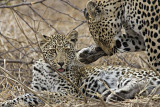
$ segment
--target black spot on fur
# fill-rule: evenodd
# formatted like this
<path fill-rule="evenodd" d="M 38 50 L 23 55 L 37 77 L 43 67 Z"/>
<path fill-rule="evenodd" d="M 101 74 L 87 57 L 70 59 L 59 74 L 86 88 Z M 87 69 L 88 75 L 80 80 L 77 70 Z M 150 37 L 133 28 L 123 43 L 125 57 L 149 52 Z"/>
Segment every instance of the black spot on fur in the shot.
<path fill-rule="evenodd" d="M 100 47 L 96 47 L 95 50 L 98 51 L 103 51 Z"/>
<path fill-rule="evenodd" d="M 156 44 L 153 40 L 152 42 L 152 46 L 155 46 Z"/>
<path fill-rule="evenodd" d="M 127 42 L 124 42 L 123 45 L 124 47 L 128 47 L 128 46 Z"/>
<path fill-rule="evenodd" d="M 135 46 L 135 49 L 137 50 L 141 49 L 137 46 Z"/>
<path fill-rule="evenodd" d="M 34 67 L 34 70 L 39 72 L 40 74 L 41 72 L 41 70 L 37 69 L 39 68 Z"/>
<path fill-rule="evenodd" d="M 157 57 L 159 60 L 160 56 L 160 52 Z"/>
<path fill-rule="evenodd" d="M 155 31 L 154 36 L 155 39 L 156 37 L 157 39 L 158 35 Z"/>
<path fill-rule="evenodd" d="M 119 48 L 121 47 L 121 42 L 118 40 L 116 40 L 116 47 Z"/>
<path fill-rule="evenodd" d="M 132 49 L 128 48 L 123 49 L 126 51 L 130 51 Z"/>
<path fill-rule="evenodd" d="M 42 92 L 43 91 L 44 91 L 48 90 L 44 87 L 41 87 Z"/>

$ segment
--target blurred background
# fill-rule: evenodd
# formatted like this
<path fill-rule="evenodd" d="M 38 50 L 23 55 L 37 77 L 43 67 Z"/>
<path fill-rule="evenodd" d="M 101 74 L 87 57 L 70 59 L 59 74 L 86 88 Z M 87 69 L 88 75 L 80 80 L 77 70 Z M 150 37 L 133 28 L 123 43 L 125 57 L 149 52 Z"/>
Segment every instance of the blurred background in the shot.
<path fill-rule="evenodd" d="M 95 44 L 89 32 L 87 24 L 85 19 L 83 15 L 83 10 L 85 7 L 88 0 L 0 0 L 0 66 L 7 70 L 11 74 L 17 78 L 20 81 L 29 87 L 32 77 L 31 78 L 32 72 L 31 73 L 32 64 L 41 57 L 40 51 L 37 44 L 36 35 L 37 32 L 47 35 L 55 34 L 56 33 L 67 34 L 75 28 L 79 33 L 79 37 L 77 46 L 77 50 L 81 49 L 88 46 Z M 108 58 L 107 57 L 103 57 L 98 60 L 90 65 L 114 65 L 129 66 L 135 68 L 143 68 L 148 69 L 147 65 L 138 57 L 141 56 L 146 61 L 146 57 L 144 52 L 138 52 L 136 53 L 123 53 L 125 54 L 120 53 Z M 8 99 L 12 99 L 19 95 L 26 93 L 26 90 L 19 84 L 9 79 L 13 79 L 0 71 L 0 102 L 4 101 Z M 37 34 L 37 36 L 40 41 L 41 37 Z"/>

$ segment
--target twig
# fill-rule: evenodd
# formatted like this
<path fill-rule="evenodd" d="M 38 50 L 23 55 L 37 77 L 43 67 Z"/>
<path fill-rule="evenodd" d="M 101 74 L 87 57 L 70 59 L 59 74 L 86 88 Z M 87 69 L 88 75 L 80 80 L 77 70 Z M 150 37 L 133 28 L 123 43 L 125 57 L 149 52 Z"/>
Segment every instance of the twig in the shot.
<path fill-rule="evenodd" d="M 104 80 L 99 80 L 102 81 L 106 88 L 113 94 L 119 97 L 124 100 L 126 100 L 124 98 L 118 95 L 112 90 L 111 90 Z"/>
<path fill-rule="evenodd" d="M 63 0 L 59 0 L 61 1 L 73 8 L 77 10 L 82 13 L 83 13 L 83 10 L 80 9 L 72 4 L 68 1 Z"/>
<path fill-rule="evenodd" d="M 18 13 L 18 11 L 12 8 L 13 11 L 23 20 L 26 25 L 27 23 L 27 25 L 35 34 L 42 35 L 40 33 L 35 30 L 28 24 L 26 20 L 24 20 L 22 16 Z"/>
<path fill-rule="evenodd" d="M 6 59 L 6 63 L 20 63 L 29 64 L 33 64 L 33 60 L 29 62 L 27 62 L 19 60 L 12 60 Z M 0 59 L 0 63 L 4 63 L 4 59 Z"/>
<path fill-rule="evenodd" d="M 62 12 L 54 8 L 53 9 L 53 5 L 52 7 L 47 5 L 43 3 L 40 3 L 43 5 L 53 10 L 54 10 L 54 11 L 67 16 L 76 21 L 81 21 L 83 20 L 79 20 L 73 17 L 69 14 Z"/>
<path fill-rule="evenodd" d="M 25 2 L 13 5 L 4 5 L 0 6 L 0 8 L 12 8 L 26 5 L 31 5 L 44 2 L 45 1 L 47 0 L 39 0 L 41 1 L 31 2 Z"/>
<path fill-rule="evenodd" d="M 0 66 L 1 71 L 7 74 L 9 75 L 7 76 L 9 76 L 13 79 L 15 80 L 27 90 L 31 92 L 39 98 L 44 102 L 51 107 L 52 107 L 49 103 L 49 102 L 45 100 L 36 93 L 36 92 L 29 88 L 20 81 L 17 80 L 16 77 L 15 77 L 9 73 L 10 72 L 6 70 Z"/>
<path fill-rule="evenodd" d="M 18 48 L 14 46 L 10 40 L 8 40 L 6 36 L 4 36 L 0 31 L 0 35 L 6 39 L 11 45 L 13 47 L 18 51 L 24 55 L 26 56 L 25 53 L 24 53 L 18 49 Z M 28 57 L 32 59 L 31 57 L 27 56 Z"/>
<path fill-rule="evenodd" d="M 104 107 L 108 107 L 107 106 L 103 99 L 102 99 L 100 94 L 98 93 L 96 93 L 96 96 L 99 98 L 102 103 Z"/>
<path fill-rule="evenodd" d="M 35 12 L 35 8 L 34 10 L 30 5 L 27 6 L 37 15 L 50 27 L 54 29 L 56 32 L 57 33 L 59 33 L 57 29 L 47 22 L 36 10 Z"/>
<path fill-rule="evenodd" d="M 120 57 L 117 53 L 116 55 L 117 57 L 126 63 L 130 66 L 135 68 L 139 68 L 134 65 L 128 62 L 122 55 Z"/>
<path fill-rule="evenodd" d="M 82 21 L 79 25 L 74 28 L 73 30 L 75 30 L 79 27 L 85 23 L 86 23 L 86 21 Z"/>
<path fill-rule="evenodd" d="M 12 9 L 12 12 L 16 21 L 17 24 L 20 30 L 23 34 L 27 40 L 28 41 L 28 45 L 29 43 L 31 47 L 35 50 L 33 46 L 32 45 L 33 43 L 28 37 L 23 29 L 22 25 L 21 24 L 13 11 Z"/>
<path fill-rule="evenodd" d="M 31 46 L 29 45 L 15 49 L 11 50 L 1 53 L 0 52 L 0 56 L 4 55 L 5 54 L 17 51 L 17 49 L 20 50 L 25 48 L 29 48 Z M 38 43 L 34 43 L 32 44 L 36 44 Z M 34 51 L 37 52 L 39 51 Z"/>
<path fill-rule="evenodd" d="M 160 89 L 160 85 L 158 85 L 155 89 L 153 94 L 151 96 L 147 102 L 144 107 L 148 107 L 147 106 L 153 97 L 158 91 Z"/>
<path fill-rule="evenodd" d="M 160 77 L 160 74 L 154 69 L 156 68 L 154 68 L 146 61 L 140 56 L 138 57 L 144 62 L 154 71 L 156 75 Z"/>
<path fill-rule="evenodd" d="M 5 2 L 0 4 L 0 6 L 3 5 L 7 4 L 11 1 L 14 1 L 12 0 L 8 0 Z"/>

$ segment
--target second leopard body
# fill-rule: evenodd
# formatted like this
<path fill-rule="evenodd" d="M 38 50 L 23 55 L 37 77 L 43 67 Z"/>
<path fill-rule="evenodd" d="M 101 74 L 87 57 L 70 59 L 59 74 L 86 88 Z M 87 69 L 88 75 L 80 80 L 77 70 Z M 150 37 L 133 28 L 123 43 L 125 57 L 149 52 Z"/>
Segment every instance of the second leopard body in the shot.
<path fill-rule="evenodd" d="M 79 60 L 84 63 L 90 63 L 94 61 L 103 56 L 111 56 L 116 53 L 119 52 L 127 52 L 146 51 L 148 58 L 148 60 L 153 67 L 158 71 L 160 71 L 160 16 L 160 1 L 158 0 L 89 0 L 85 9 L 84 14 L 88 23 L 89 29 L 92 36 L 97 45 L 97 46 L 88 47 L 83 49 L 79 52 Z M 121 31 L 122 27 L 122 25 L 125 30 L 126 33 L 124 35 Z"/>

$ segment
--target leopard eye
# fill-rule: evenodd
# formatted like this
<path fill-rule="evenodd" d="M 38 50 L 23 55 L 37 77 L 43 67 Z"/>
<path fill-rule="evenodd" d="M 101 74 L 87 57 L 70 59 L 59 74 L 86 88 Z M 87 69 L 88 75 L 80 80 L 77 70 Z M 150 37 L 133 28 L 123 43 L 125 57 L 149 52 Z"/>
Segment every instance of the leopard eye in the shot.
<path fill-rule="evenodd" d="M 49 48 L 48 51 L 56 51 L 56 49 L 54 48 Z"/>
<path fill-rule="evenodd" d="M 56 49 L 50 49 L 48 50 L 52 53 L 56 53 Z"/>
<path fill-rule="evenodd" d="M 67 51 L 71 50 L 71 48 L 65 48 L 65 51 Z"/>

